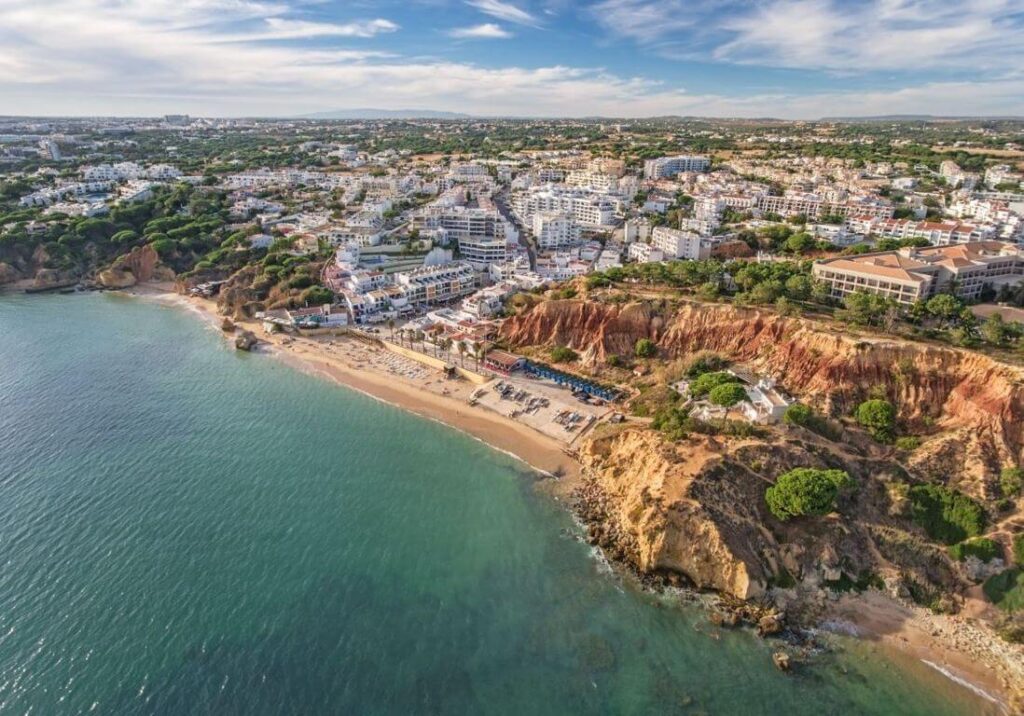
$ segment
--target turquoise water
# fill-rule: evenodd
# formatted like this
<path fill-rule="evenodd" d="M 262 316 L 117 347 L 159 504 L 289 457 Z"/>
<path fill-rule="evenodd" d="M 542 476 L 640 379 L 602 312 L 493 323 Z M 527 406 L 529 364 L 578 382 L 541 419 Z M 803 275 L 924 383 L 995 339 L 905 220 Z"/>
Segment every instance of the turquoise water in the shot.
<path fill-rule="evenodd" d="M 923 667 L 882 662 L 857 643 L 794 676 L 781 675 L 770 664 L 771 647 L 745 632 L 714 637 L 702 611 L 641 592 L 601 567 L 558 504 L 539 493 L 524 466 L 459 433 L 293 370 L 267 356 L 237 354 L 211 329 L 179 309 L 108 295 L 0 298 L 0 713 L 67 714 L 479 714 L 967 714 L 981 711 L 966 691 Z"/>

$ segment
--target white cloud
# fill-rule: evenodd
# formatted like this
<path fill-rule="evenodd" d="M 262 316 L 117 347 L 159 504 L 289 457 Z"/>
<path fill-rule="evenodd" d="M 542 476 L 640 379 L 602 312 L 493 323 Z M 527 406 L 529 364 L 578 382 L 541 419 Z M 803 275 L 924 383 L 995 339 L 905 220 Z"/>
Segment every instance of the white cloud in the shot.
<path fill-rule="evenodd" d="M 846 0 L 766 0 L 757 3 L 738 0 L 603 0 L 592 8 L 593 17 L 612 35 L 626 38 L 666 56 L 766 66 L 843 72 L 949 70 L 995 71 L 1024 63 L 1024 21 L 1019 0 L 867 0 L 859 3 Z"/>
<path fill-rule="evenodd" d="M 365 20 L 342 24 L 324 23 L 294 20 L 275 17 L 265 18 L 266 30 L 240 39 L 263 40 L 296 39 L 328 36 L 366 38 L 374 37 L 379 34 L 395 32 L 400 28 L 397 24 L 385 19 Z"/>
<path fill-rule="evenodd" d="M 483 13 L 501 20 L 526 25 L 538 25 L 538 20 L 532 14 L 511 3 L 500 0 L 466 0 L 467 4 L 477 9 Z"/>
<path fill-rule="evenodd" d="M 493 23 L 485 23 L 469 27 L 455 28 L 449 31 L 448 35 L 454 38 L 465 39 L 505 39 L 513 37 L 513 34 L 497 24 Z"/>
<path fill-rule="evenodd" d="M 319 23 L 299 23 L 291 7 L 232 0 L 48 0 L 45 8 L 15 0 L 0 0 L 0 114 L 161 114 L 181 111 L 197 115 L 294 115 L 321 110 L 365 106 L 400 109 L 410 107 L 469 112 L 482 115 L 553 116 L 603 115 L 624 117 L 675 114 L 812 118 L 824 115 L 900 113 L 970 114 L 1024 114 L 1024 75 L 972 82 L 920 83 L 895 90 L 802 94 L 798 92 L 760 93 L 740 98 L 719 94 L 693 94 L 643 78 L 618 76 L 602 69 L 559 65 L 543 67 L 484 67 L 473 63 L 403 58 L 379 50 L 303 46 L 299 43 L 239 40 L 239 34 L 274 30 L 268 19 L 280 18 L 276 30 L 322 34 Z M 896 13 L 905 11 L 893 0 Z"/>

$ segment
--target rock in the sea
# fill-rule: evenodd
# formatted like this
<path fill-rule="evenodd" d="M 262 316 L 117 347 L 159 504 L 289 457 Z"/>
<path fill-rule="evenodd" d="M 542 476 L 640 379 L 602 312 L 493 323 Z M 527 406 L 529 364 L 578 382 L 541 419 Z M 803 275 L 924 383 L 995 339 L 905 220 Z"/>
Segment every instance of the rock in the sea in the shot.
<path fill-rule="evenodd" d="M 766 615 L 760 618 L 757 623 L 757 632 L 760 637 L 765 637 L 777 634 L 783 630 L 784 622 L 782 615 L 776 613 Z"/>
<path fill-rule="evenodd" d="M 239 350 L 250 351 L 255 347 L 258 342 L 258 340 L 253 332 L 246 330 L 240 333 L 235 339 L 235 347 Z"/>
<path fill-rule="evenodd" d="M 230 317 L 224 317 L 221 326 L 222 331 L 230 333 L 235 331 L 236 327 L 234 323 Z"/>
<path fill-rule="evenodd" d="M 789 672 L 792 666 L 790 656 L 784 652 L 775 652 L 772 656 L 773 663 L 780 671 Z"/>

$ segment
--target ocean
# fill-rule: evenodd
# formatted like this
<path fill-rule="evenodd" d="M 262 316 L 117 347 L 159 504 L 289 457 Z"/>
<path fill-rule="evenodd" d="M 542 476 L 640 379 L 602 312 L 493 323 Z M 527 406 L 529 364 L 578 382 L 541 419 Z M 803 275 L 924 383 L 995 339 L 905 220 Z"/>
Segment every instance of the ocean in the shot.
<path fill-rule="evenodd" d="M 784 675 L 770 663 L 774 646 L 745 631 L 719 632 L 700 609 L 673 596 L 648 594 L 601 563 L 563 507 L 536 486 L 541 477 L 514 459 L 456 431 L 293 369 L 271 356 L 238 353 L 211 327 L 179 308 L 109 293 L 71 296 L 0 296 L 0 714 L 929 714 L 985 714 L 986 703 L 918 661 L 890 659 L 870 643 L 836 638 L 836 650 Z"/>

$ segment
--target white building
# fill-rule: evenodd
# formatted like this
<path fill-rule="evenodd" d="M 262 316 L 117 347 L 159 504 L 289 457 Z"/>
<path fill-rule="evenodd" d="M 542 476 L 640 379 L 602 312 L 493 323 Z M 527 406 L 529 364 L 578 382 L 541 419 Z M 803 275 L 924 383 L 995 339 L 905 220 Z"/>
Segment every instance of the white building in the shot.
<path fill-rule="evenodd" d="M 710 160 L 703 156 L 695 156 L 681 155 L 672 157 L 663 157 L 645 161 L 644 168 L 644 177 L 648 179 L 659 179 L 672 177 L 682 172 L 699 172 L 706 171 L 710 166 Z"/>
<path fill-rule="evenodd" d="M 662 251 L 666 259 L 688 259 L 697 260 L 706 259 L 710 257 L 712 243 L 696 234 L 661 226 L 653 228 L 650 245 Z"/>
<path fill-rule="evenodd" d="M 659 262 L 664 260 L 664 254 L 661 249 L 646 243 L 634 242 L 629 245 L 627 253 L 629 259 L 637 263 L 652 263 Z"/>
<path fill-rule="evenodd" d="M 537 247 L 541 250 L 554 250 L 576 245 L 580 242 L 580 226 L 567 214 L 563 212 L 539 212 L 533 215 L 532 230 Z"/>

